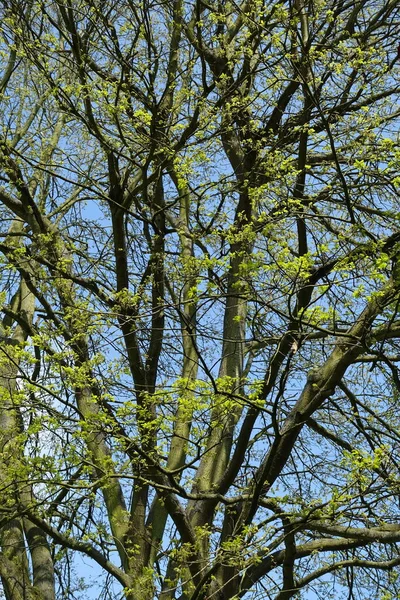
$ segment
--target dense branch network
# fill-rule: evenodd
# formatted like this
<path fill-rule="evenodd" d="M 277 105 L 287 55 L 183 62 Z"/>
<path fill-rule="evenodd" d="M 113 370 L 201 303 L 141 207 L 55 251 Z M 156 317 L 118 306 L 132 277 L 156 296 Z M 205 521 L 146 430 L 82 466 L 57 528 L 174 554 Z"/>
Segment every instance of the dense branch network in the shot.
<path fill-rule="evenodd" d="M 13 0 L 1 3 L 0 156 L 1 261 L 0 396 L 0 579 L 6 600 L 87 597 L 90 581 L 76 585 L 84 556 L 101 570 L 99 598 L 204 600 L 261 597 L 283 600 L 312 592 L 320 598 L 350 590 L 348 598 L 394 598 L 400 593 L 395 572 L 400 563 L 399 466 L 400 323 L 399 122 L 399 8 L 396 0 L 255 2 L 57 0 L 49 3 Z"/>

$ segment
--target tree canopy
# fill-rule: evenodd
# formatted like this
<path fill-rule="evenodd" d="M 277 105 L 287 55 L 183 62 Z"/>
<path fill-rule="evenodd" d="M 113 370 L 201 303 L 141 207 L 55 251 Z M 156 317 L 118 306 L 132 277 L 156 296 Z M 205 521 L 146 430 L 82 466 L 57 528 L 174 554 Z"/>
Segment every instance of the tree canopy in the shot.
<path fill-rule="evenodd" d="M 68 600 L 91 597 L 134 600 L 195 600 L 333 598 L 390 600 L 399 597 L 400 531 L 400 192 L 400 8 L 397 0 L 6 0 L 1 2 L 0 143 L 0 258 L 1 262 L 0 393 L 0 577 L 5 600 Z M 95 579 L 84 571 L 86 564 L 95 565 Z"/>

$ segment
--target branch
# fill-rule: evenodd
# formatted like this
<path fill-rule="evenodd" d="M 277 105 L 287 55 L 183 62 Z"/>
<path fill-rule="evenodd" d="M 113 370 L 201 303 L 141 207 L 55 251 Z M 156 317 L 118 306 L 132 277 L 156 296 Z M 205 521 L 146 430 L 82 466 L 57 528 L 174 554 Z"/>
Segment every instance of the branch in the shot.
<path fill-rule="evenodd" d="M 92 559 L 114 577 L 125 587 L 131 587 L 133 582 L 131 577 L 124 572 L 110 561 L 99 551 L 91 544 L 87 542 L 82 542 L 65 535 L 60 532 L 47 523 L 46 521 L 25 507 L 21 510 L 28 516 L 29 520 L 42 529 L 46 534 L 52 538 L 54 542 L 60 545 L 85 554 Z"/>
<path fill-rule="evenodd" d="M 295 559 L 303 558 L 319 552 L 330 552 L 362 547 L 368 545 L 369 541 L 364 540 L 344 539 L 326 539 L 322 538 L 308 542 L 296 548 Z M 251 587 L 258 581 L 268 573 L 278 567 L 282 566 L 285 556 L 285 550 L 280 550 L 266 557 L 258 564 L 248 568 L 243 579 L 240 597 L 244 596 Z"/>
<path fill-rule="evenodd" d="M 400 524 L 385 524 L 379 527 L 365 528 L 360 528 L 347 526 L 333 525 L 328 525 L 322 522 L 312 522 L 306 524 L 305 527 L 308 530 L 315 531 L 332 536 L 339 536 L 346 539 L 351 539 L 366 542 L 391 543 L 400 541 Z"/>

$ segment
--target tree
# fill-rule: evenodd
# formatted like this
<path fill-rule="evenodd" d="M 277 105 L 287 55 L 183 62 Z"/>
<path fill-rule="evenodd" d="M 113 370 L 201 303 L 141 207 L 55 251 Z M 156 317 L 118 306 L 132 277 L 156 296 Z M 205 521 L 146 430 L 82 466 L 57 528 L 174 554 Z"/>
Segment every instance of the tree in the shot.
<path fill-rule="evenodd" d="M 400 247 L 398 104 L 400 72 L 397 56 L 400 14 L 397 0 L 296 0 L 284 1 L 82 0 L 2 1 L 0 174 L 2 290 L 0 382 L 0 576 L 5 600 L 83 598 L 97 589 L 90 580 L 81 581 L 83 558 L 97 564 L 101 598 L 184 600 L 248 598 L 335 597 L 391 599 L 400 594 L 396 568 L 400 565 L 399 458 L 400 278 L 396 262 Z"/>

